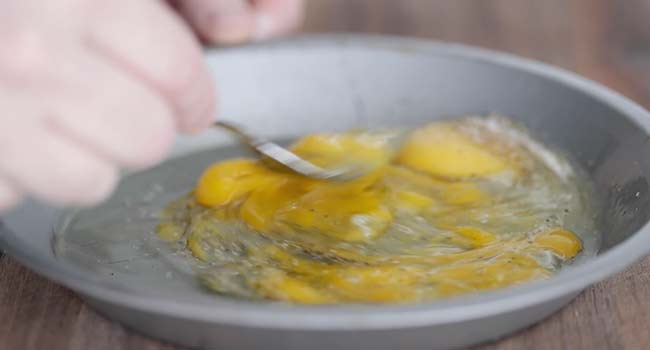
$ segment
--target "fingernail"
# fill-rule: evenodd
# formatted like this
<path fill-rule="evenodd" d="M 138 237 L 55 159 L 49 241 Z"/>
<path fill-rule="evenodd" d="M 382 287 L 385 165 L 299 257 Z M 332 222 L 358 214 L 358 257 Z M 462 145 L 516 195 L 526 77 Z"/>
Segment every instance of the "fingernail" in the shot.
<path fill-rule="evenodd" d="M 275 21 L 273 17 L 267 14 L 262 13 L 262 14 L 257 15 L 256 20 L 256 29 L 254 33 L 254 39 L 258 40 L 266 39 L 274 35 L 276 25 Z"/>
<path fill-rule="evenodd" d="M 251 31 L 250 24 L 247 24 L 245 16 L 237 15 L 229 16 L 225 16 L 222 14 L 210 13 L 205 15 L 204 20 L 206 30 L 209 37 L 215 42 L 229 44 L 240 43 L 249 39 L 251 35 Z"/>
<path fill-rule="evenodd" d="M 183 132 L 194 133 L 202 130 L 211 124 L 215 117 L 215 105 L 216 95 L 214 83 L 209 72 L 206 71 L 196 78 L 193 89 L 183 98 L 179 112 L 182 118 L 180 126 Z"/>
<path fill-rule="evenodd" d="M 225 31 L 218 34 L 216 38 L 215 38 L 217 42 L 225 44 L 235 44 L 244 42 L 249 39 L 249 31 Z"/>

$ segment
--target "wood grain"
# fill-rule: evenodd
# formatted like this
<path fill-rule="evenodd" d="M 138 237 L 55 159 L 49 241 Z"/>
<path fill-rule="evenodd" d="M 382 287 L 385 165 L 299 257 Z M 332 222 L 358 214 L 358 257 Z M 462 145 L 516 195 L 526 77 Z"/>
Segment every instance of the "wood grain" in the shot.
<path fill-rule="evenodd" d="M 650 108 L 650 27 L 647 19 L 650 14 L 650 1 L 642 0 L 402 0 L 308 0 L 305 32 L 341 31 L 379 33 L 414 36 L 438 40 L 460 42 L 514 53 L 564 67 L 596 80 L 630 97 L 645 106 Z M 95 313 L 71 292 L 36 275 L 0 253 L 0 349 L 181 349 L 131 332 Z M 588 289 L 570 305 L 543 322 L 500 341 L 477 348 L 483 349 L 518 350 L 556 350 L 561 349 L 632 350 L 649 348 L 650 334 L 647 330 L 650 317 L 650 262 L 648 258 L 619 274 Z"/>

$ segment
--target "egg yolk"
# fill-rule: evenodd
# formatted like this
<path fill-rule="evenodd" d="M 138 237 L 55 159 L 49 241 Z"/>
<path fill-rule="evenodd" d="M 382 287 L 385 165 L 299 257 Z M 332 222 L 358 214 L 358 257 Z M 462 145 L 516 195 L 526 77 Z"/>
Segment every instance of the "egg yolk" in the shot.
<path fill-rule="evenodd" d="M 415 131 L 402 148 L 397 157 L 396 162 L 421 171 L 437 176 L 450 179 L 481 176 L 492 174 L 506 170 L 509 165 L 505 160 L 486 150 L 474 142 L 467 136 L 450 126 L 437 124 Z"/>
<path fill-rule="evenodd" d="M 185 240 L 188 249 L 199 261 L 214 261 L 218 254 L 238 248 L 236 256 L 246 263 L 231 263 L 231 267 L 251 297 L 314 304 L 345 302 L 402 302 L 426 300 L 497 288 L 549 277 L 553 271 L 535 258 L 543 253 L 549 253 L 564 261 L 570 260 L 582 250 L 582 243 L 576 235 L 561 227 L 547 227 L 519 235 L 495 231 L 490 222 L 500 214 L 494 205 L 501 203 L 498 195 L 483 184 L 494 176 L 506 173 L 517 173 L 520 166 L 511 159 L 483 144 L 449 123 L 435 123 L 414 132 L 396 149 L 380 134 L 353 133 L 309 135 L 291 146 L 294 152 L 322 167 L 338 167 L 350 162 L 364 162 L 374 169 L 361 178 L 346 183 L 324 182 L 269 168 L 259 161 L 248 159 L 233 159 L 216 163 L 204 171 L 189 201 L 198 203 L 203 211 L 187 218 L 190 226 L 174 223 L 161 225 L 158 232 L 161 238 L 171 241 Z M 245 243 L 243 236 L 251 233 L 229 234 L 215 226 L 216 222 L 239 222 L 255 232 L 257 243 Z M 207 285 L 218 292 L 231 293 L 232 285 L 208 278 Z"/>

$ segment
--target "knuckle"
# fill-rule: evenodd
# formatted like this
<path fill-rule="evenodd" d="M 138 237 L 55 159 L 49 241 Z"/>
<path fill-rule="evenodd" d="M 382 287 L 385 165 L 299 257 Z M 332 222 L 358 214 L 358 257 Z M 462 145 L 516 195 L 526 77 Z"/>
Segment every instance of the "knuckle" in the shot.
<path fill-rule="evenodd" d="M 86 205 L 96 204 L 107 196 L 115 185 L 117 178 L 117 172 L 114 166 L 97 158 L 90 158 L 86 155 L 80 157 L 73 154 L 58 159 L 59 166 L 52 168 L 43 176 L 32 179 L 33 187 L 37 196 L 54 203 Z"/>
<path fill-rule="evenodd" d="M 84 196 L 79 199 L 79 204 L 86 205 L 96 204 L 108 198 L 115 188 L 119 178 L 117 170 L 113 167 L 107 166 L 93 174 L 92 178 L 88 179 L 83 185 L 88 189 Z"/>
<path fill-rule="evenodd" d="M 28 29 L 17 29 L 0 33 L 0 40 L 3 44 L 0 47 L 0 71 L 5 75 L 20 78 L 27 76 L 31 76 L 45 71 L 48 65 L 48 59 L 47 46 L 46 42 L 41 34 L 34 30 Z"/>
<path fill-rule="evenodd" d="M 176 127 L 173 110 L 168 100 L 146 89 L 136 88 L 132 89 L 123 89 L 121 93 L 115 96 L 111 96 L 107 104 L 111 106 L 116 106 L 113 113 L 97 113 L 102 120 L 101 125 L 113 125 L 109 132 L 102 132 L 102 146 L 110 158 L 114 160 L 120 165 L 136 169 L 150 166 L 163 159 L 172 144 L 176 131 Z"/>
<path fill-rule="evenodd" d="M 210 124 L 216 115 L 216 87 L 209 75 L 203 74 L 193 85 L 192 89 L 185 94 L 177 103 L 176 116 L 181 131 L 193 133 L 202 130 Z"/>
<path fill-rule="evenodd" d="M 170 115 L 160 114 L 151 119 L 149 124 L 140 135 L 132 153 L 131 161 L 126 165 L 137 168 L 149 167 L 163 160 L 168 153 L 173 143 L 176 132 L 176 128 Z"/>
<path fill-rule="evenodd" d="M 68 203 L 72 203 L 82 205 L 89 205 L 96 204 L 104 200 L 110 195 L 116 184 L 118 179 L 118 174 L 115 168 L 107 164 L 98 164 L 92 165 L 88 164 L 83 172 L 67 175 L 67 179 L 59 189 L 59 193 L 55 194 L 54 197 Z"/>
<path fill-rule="evenodd" d="M 190 89 L 201 71 L 202 63 L 201 56 L 197 49 L 191 48 L 184 50 L 179 50 L 177 54 L 169 57 L 159 82 L 164 93 L 175 100 L 182 96 Z"/>

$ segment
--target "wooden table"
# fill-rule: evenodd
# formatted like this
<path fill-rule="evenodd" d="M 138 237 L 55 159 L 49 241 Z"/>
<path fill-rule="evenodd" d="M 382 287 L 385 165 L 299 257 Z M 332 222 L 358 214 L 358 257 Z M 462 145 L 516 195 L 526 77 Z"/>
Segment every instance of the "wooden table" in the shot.
<path fill-rule="evenodd" d="M 340 0 L 309 0 L 305 32 L 337 31 L 382 33 L 414 36 L 472 44 L 511 52 L 567 68 L 600 82 L 650 108 L 650 26 L 647 19 L 650 14 L 650 0 Z M 0 253 L 0 349 L 180 349 L 131 332 L 95 313 L 71 292 L 32 273 Z M 483 349 L 519 350 L 650 349 L 650 301 L 650 259 L 646 259 L 624 272 L 585 291 L 570 305 L 543 322 L 500 341 L 479 347 Z"/>

